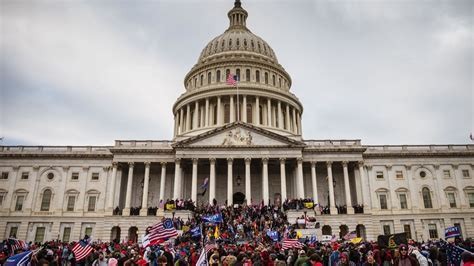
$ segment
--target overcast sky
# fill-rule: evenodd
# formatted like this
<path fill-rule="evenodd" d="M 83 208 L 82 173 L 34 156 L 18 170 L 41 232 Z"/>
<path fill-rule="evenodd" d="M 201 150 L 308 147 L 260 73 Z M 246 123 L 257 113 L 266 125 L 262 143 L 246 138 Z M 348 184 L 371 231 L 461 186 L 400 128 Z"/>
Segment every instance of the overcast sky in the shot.
<path fill-rule="evenodd" d="M 209 41 L 228 27 L 227 13 L 233 6 L 233 0 L 219 1 L 194 0 L 140 1 L 133 0 L 55 1 L 1 0 L 0 106 L 0 137 L 4 137 L 2 145 L 112 145 L 115 139 L 172 139 L 173 120 L 172 106 L 177 97 L 184 92 L 183 78 L 195 63 L 201 51 Z M 292 90 L 303 104 L 303 139 L 361 139 L 363 144 L 470 144 L 469 135 L 474 128 L 473 61 L 473 31 L 474 1 L 444 1 L 395 0 L 389 1 L 307 1 L 243 0 L 242 5 L 248 12 L 247 26 L 271 45 L 280 63 L 293 78 Z"/>

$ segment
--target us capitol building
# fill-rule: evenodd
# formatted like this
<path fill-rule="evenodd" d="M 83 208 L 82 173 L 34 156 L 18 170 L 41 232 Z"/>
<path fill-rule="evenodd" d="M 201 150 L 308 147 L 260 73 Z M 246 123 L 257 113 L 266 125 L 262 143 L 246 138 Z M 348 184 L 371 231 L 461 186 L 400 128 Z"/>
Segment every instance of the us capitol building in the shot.
<path fill-rule="evenodd" d="M 296 198 L 311 198 L 321 207 L 329 206 L 329 213 L 322 214 L 319 208 L 287 212 L 291 219 L 302 215 L 315 216 L 320 226 L 316 231 L 318 236 L 336 234 L 356 230 L 357 234 L 369 240 L 374 240 L 380 234 L 407 232 L 410 238 L 421 240 L 444 237 L 444 227 L 459 226 L 463 237 L 474 237 L 474 145 L 362 145 L 360 140 L 306 140 L 302 134 L 303 105 L 290 90 L 293 81 L 278 60 L 270 45 L 249 30 L 246 23 L 248 13 L 237 0 L 228 14 L 230 24 L 224 33 L 211 40 L 203 49 L 197 62 L 184 78 L 185 90 L 172 107 L 174 118 L 174 133 L 172 141 L 140 140 L 116 140 L 114 146 L 0 146 L 0 232 L 4 238 L 12 236 L 29 241 L 43 241 L 58 238 L 67 241 L 78 240 L 86 234 L 102 241 L 135 239 L 160 216 L 181 215 L 186 221 L 186 212 L 159 211 L 150 213 L 148 208 L 160 206 L 160 200 L 189 198 L 198 203 L 207 203 L 215 198 L 219 204 L 229 204 L 281 202 Z M 226 82 L 229 73 L 238 76 L 238 90 Z M 340 215 L 335 206 L 347 206 L 347 211 Z M 203 193 L 201 186 L 208 177 L 208 192 Z"/>

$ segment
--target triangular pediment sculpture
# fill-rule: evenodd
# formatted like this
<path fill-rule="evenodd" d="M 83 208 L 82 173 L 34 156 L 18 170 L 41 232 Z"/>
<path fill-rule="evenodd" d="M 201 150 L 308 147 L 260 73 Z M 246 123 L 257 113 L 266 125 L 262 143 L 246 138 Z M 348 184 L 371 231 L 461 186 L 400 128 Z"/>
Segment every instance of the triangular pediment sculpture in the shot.
<path fill-rule="evenodd" d="M 252 125 L 240 122 L 235 122 L 187 139 L 176 143 L 172 146 L 179 147 L 196 147 L 209 146 L 232 147 L 251 147 L 255 146 L 280 147 L 285 147 L 304 146 L 304 142 L 297 141 L 289 138 Z"/>

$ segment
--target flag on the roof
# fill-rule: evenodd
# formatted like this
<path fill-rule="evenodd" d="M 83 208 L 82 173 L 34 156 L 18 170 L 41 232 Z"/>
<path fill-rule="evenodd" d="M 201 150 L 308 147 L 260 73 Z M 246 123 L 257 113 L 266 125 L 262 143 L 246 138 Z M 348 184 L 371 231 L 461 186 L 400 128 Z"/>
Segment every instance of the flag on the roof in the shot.
<path fill-rule="evenodd" d="M 227 85 L 228 85 L 236 86 L 237 85 L 238 77 L 237 75 L 233 75 L 230 73 L 229 73 L 226 81 Z"/>

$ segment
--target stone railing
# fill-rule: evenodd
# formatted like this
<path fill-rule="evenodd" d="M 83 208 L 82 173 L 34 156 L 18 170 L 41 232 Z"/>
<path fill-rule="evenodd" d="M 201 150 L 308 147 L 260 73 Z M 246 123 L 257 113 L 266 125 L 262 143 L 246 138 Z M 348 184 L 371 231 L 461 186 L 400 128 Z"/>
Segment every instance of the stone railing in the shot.
<path fill-rule="evenodd" d="M 130 148 L 136 147 L 137 148 L 171 148 L 172 141 L 164 140 L 116 140 L 115 143 L 115 148 L 125 147 Z"/>
<path fill-rule="evenodd" d="M 361 140 L 304 140 L 304 143 L 310 147 L 325 147 L 332 146 L 336 147 L 341 146 L 347 147 L 348 146 L 361 146 Z"/>
<path fill-rule="evenodd" d="M 403 152 L 424 152 L 422 151 L 429 152 L 445 152 L 454 151 L 452 152 L 459 151 L 474 151 L 474 145 L 376 145 L 366 146 L 368 152 L 390 152 L 394 151 L 398 152 L 402 151 Z"/>
<path fill-rule="evenodd" d="M 0 146 L 0 152 L 19 153 L 109 153 L 109 146 Z"/>

